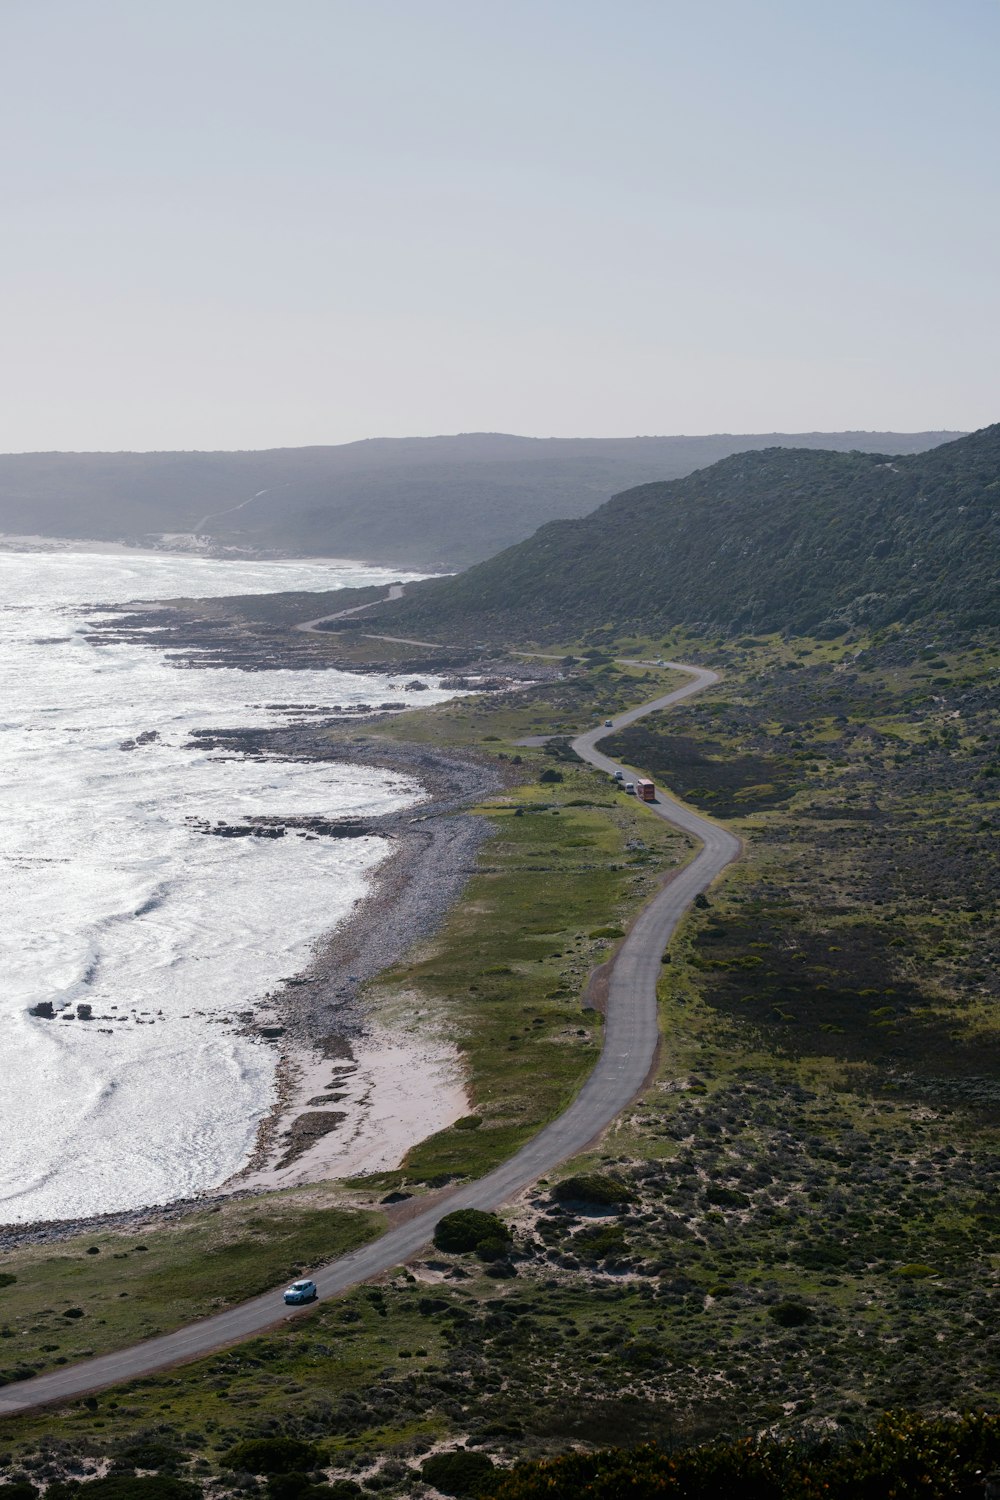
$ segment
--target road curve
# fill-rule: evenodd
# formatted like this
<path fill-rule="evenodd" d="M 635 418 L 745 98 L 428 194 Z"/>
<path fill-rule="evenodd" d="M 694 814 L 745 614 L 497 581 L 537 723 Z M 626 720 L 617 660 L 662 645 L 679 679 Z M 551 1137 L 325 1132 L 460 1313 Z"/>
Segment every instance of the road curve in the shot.
<path fill-rule="evenodd" d="M 688 906 L 739 852 L 739 841 L 730 833 L 662 794 L 658 802 L 642 806 L 702 841 L 701 851 L 643 909 L 621 946 L 611 974 L 602 1055 L 572 1104 L 509 1159 L 483 1178 L 463 1186 L 376 1240 L 313 1272 L 321 1297 L 330 1297 L 404 1262 L 426 1246 L 442 1213 L 466 1207 L 493 1210 L 566 1159 L 584 1150 L 640 1090 L 653 1062 L 658 1038 L 656 990 L 663 950 Z M 274 1290 L 248 1302 L 146 1342 L 0 1389 L 0 1416 L 10 1415 L 163 1370 L 258 1334 L 303 1313 L 284 1311 Z M 650 713 L 668 707 L 718 681 L 717 673 L 676 663 L 666 664 L 693 679 L 670 693 L 617 716 L 610 727 L 594 728 L 572 742 L 577 753 L 597 769 L 612 774 L 620 767 L 596 748 L 600 739 Z"/>
<path fill-rule="evenodd" d="M 380 599 L 375 600 L 330 614 L 299 623 L 294 627 L 297 631 L 309 633 L 322 633 L 321 627 L 329 622 L 349 617 L 368 610 L 379 604 L 399 599 L 404 594 L 405 584 L 396 583 L 389 586 L 388 592 Z"/>

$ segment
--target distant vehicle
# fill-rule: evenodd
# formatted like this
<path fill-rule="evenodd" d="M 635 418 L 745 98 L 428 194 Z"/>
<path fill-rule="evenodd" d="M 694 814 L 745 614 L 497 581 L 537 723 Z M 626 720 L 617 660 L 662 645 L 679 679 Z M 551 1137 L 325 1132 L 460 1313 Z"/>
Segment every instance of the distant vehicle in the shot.
<path fill-rule="evenodd" d="M 613 728 L 613 721 L 610 719 L 605 719 L 604 723 L 604 727 L 609 728 Z"/>
<path fill-rule="evenodd" d="M 625 789 L 626 793 L 634 795 L 636 790 L 634 782 L 625 782 Z"/>
<path fill-rule="evenodd" d="M 624 773 L 619 770 L 614 772 L 614 779 L 618 782 L 624 782 Z"/>
<path fill-rule="evenodd" d="M 311 1280 L 301 1280 L 295 1282 L 284 1292 L 283 1297 L 284 1302 L 290 1305 L 307 1303 L 317 1299 L 318 1291 L 315 1282 Z"/>
<path fill-rule="evenodd" d="M 640 778 L 636 785 L 636 795 L 642 800 L 648 802 L 656 802 L 656 792 L 654 782 L 647 778 Z"/>
<path fill-rule="evenodd" d="M 664 666 L 665 662 L 663 658 L 657 658 L 655 664 L 658 666 Z"/>

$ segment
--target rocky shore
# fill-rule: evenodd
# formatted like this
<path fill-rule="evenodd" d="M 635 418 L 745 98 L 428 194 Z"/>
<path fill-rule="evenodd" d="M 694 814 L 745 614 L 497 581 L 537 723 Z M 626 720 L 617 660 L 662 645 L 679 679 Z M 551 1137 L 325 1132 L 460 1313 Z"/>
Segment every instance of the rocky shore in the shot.
<path fill-rule="evenodd" d="M 368 893 L 336 929 L 317 942 L 310 964 L 240 1012 L 239 1026 L 279 1053 L 275 1103 L 259 1129 L 256 1148 L 246 1168 L 218 1189 L 192 1199 L 97 1217 L 0 1227 L 0 1249 L 59 1240 L 87 1230 L 148 1227 L 205 1207 L 220 1195 L 256 1195 L 269 1189 L 348 1173 L 331 1166 L 354 1141 L 353 1170 L 371 1170 L 383 1164 L 371 1140 L 359 1141 L 359 1121 L 368 1120 L 368 1133 L 400 1157 L 408 1146 L 466 1111 L 458 1059 L 450 1042 L 423 1031 L 421 1020 L 373 1015 L 362 992 L 378 974 L 399 961 L 414 943 L 431 935 L 460 895 L 489 829 L 485 820 L 464 810 L 502 788 L 502 767 L 492 760 L 379 737 L 377 709 L 360 718 L 315 717 L 270 728 L 234 728 L 198 733 L 198 745 L 241 756 L 335 762 L 391 770 L 420 783 L 426 799 L 400 813 L 362 818 L 258 817 L 198 824 L 198 832 L 215 837 L 350 837 L 374 835 L 387 840 L 387 856 L 373 872 Z M 283 664 L 249 630 L 225 662 L 250 667 L 256 653 L 262 669 Z M 379 1095 L 392 1097 L 399 1074 L 408 1075 L 396 1109 L 402 1121 L 386 1119 Z M 145 619 L 135 635 L 116 622 L 113 633 L 162 647 L 162 641 L 145 635 Z M 524 668 L 513 668 L 510 681 L 493 679 L 492 686 L 521 685 Z M 190 665 L 205 665 L 205 657 L 193 641 Z M 171 627 L 175 643 L 182 647 L 183 627 L 175 619 Z M 421 1070 L 427 1076 L 423 1094 L 418 1087 Z"/>

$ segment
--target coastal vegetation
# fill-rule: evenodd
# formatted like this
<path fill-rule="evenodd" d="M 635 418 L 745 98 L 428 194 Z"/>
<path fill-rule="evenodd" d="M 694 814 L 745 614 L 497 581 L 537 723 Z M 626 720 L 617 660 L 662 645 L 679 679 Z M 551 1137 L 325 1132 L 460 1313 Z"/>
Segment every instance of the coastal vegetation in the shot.
<path fill-rule="evenodd" d="M 163 1333 L 295 1278 L 320 1259 L 353 1249 L 377 1235 L 385 1225 L 381 1213 L 344 1208 L 342 1196 L 321 1186 L 258 1197 L 234 1197 L 163 1220 L 153 1215 L 126 1215 L 123 1222 L 5 1251 L 0 1286 L 0 1380 L 3 1384 Z"/>
<path fill-rule="evenodd" d="M 995 889 L 988 878 L 998 810 L 996 724 L 988 703 L 1000 656 L 989 637 L 902 629 L 835 639 L 765 637 L 720 643 L 626 637 L 565 644 L 565 679 L 419 713 L 387 732 L 441 738 L 504 760 L 516 782 L 487 808 L 497 836 L 486 844 L 462 915 L 384 982 L 451 1007 L 470 1061 L 478 1128 L 455 1127 L 415 1151 L 397 1174 L 355 1188 L 422 1193 L 444 1176 L 480 1171 L 518 1140 L 490 1091 L 563 1067 L 548 1104 L 527 1087 L 520 1122 L 546 1114 L 586 1071 L 599 1018 L 587 1013 L 586 975 L 615 942 L 590 934 L 625 922 L 682 844 L 654 844 L 654 821 L 559 747 L 515 743 L 549 723 L 567 735 L 617 705 L 662 691 L 650 669 L 615 664 L 681 647 L 724 668 L 720 687 L 670 714 L 679 731 L 613 747 L 708 810 L 724 807 L 747 855 L 688 917 L 661 975 L 664 1048 L 657 1076 L 601 1143 L 503 1216 L 513 1239 L 497 1259 L 439 1248 L 382 1282 L 321 1306 L 306 1323 L 53 1414 L 3 1424 L 21 1456 L 112 1453 L 128 1433 L 162 1427 L 193 1475 L 226 1474 L 224 1454 L 243 1440 L 282 1433 L 322 1449 L 322 1480 L 418 1496 L 426 1455 L 459 1443 L 499 1465 L 583 1445 L 659 1443 L 687 1476 L 723 1474 L 730 1439 L 765 1428 L 780 1438 L 781 1482 L 840 1483 L 893 1464 L 904 1497 L 908 1460 L 886 1440 L 896 1411 L 914 1462 L 956 1460 L 960 1438 L 935 1413 L 997 1406 L 995 1150 Z M 538 877 L 527 898 L 576 903 L 572 923 L 533 934 L 515 897 L 521 881 Z M 624 879 L 592 903 L 590 857 Z M 494 948 L 489 936 L 498 920 L 512 925 Z M 503 1482 L 536 1483 L 530 1468 Z M 547 765 L 565 780 L 541 783 Z"/>
<path fill-rule="evenodd" d="M 465 566 L 518 541 L 554 517 L 581 517 L 619 490 L 641 483 L 683 475 L 735 452 L 770 444 L 895 453 L 921 451 L 956 435 L 942 431 L 918 433 L 834 433 L 820 434 L 541 440 L 499 433 L 476 433 L 429 438 L 372 440 L 339 445 L 238 452 L 34 453 L 0 455 L 0 532 L 85 537 L 147 545 L 165 536 L 169 545 L 297 556 L 361 558 L 428 572 Z"/>
<path fill-rule="evenodd" d="M 619 494 L 582 520 L 550 522 L 527 540 L 455 577 L 414 586 L 404 599 L 372 611 L 370 629 L 405 635 L 433 631 L 435 638 L 547 642 L 579 638 L 583 631 L 667 631 L 680 624 L 701 637 L 767 631 L 835 638 L 847 631 L 941 618 L 967 630 L 994 624 L 1000 549 L 996 519 L 1000 466 L 1000 424 L 921 454 L 889 458 L 881 454 L 781 449 L 739 453 L 685 478 L 648 485 Z"/>

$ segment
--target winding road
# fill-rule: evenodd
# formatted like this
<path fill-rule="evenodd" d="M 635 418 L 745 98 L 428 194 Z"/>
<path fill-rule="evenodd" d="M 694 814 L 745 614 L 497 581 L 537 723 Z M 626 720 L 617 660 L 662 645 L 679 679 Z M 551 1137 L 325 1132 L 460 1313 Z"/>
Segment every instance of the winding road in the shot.
<path fill-rule="evenodd" d="M 327 1298 L 403 1263 L 428 1244 L 441 1213 L 463 1208 L 492 1210 L 591 1144 L 641 1089 L 654 1062 L 658 1038 L 657 989 L 662 953 L 687 907 L 740 852 L 738 838 L 660 792 L 660 800 L 642 807 L 700 840 L 703 848 L 643 909 L 620 947 L 610 978 L 603 1049 L 596 1065 L 571 1105 L 507 1161 L 479 1180 L 463 1185 L 376 1240 L 313 1272 L 321 1297 Z M 288 1312 L 276 1290 L 163 1336 L 0 1389 L 0 1416 L 11 1415 L 169 1368 L 259 1334 L 307 1311 Z M 717 673 L 677 663 L 664 663 L 692 679 L 675 690 L 616 717 L 611 724 L 590 730 L 573 741 L 573 749 L 595 768 L 611 775 L 620 767 L 597 748 L 600 740 L 646 715 L 667 708 L 717 682 Z"/>
<path fill-rule="evenodd" d="M 386 594 L 381 598 L 296 624 L 294 628 L 298 631 L 309 633 L 322 633 L 322 627 L 329 622 L 350 617 L 368 610 L 379 604 L 396 600 L 402 597 L 406 585 L 399 583 L 390 585 Z"/>

